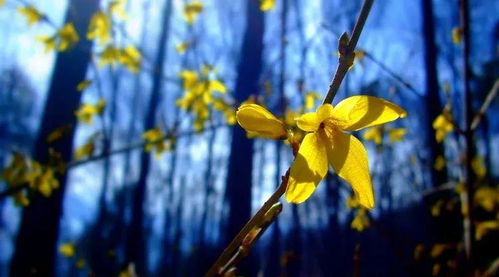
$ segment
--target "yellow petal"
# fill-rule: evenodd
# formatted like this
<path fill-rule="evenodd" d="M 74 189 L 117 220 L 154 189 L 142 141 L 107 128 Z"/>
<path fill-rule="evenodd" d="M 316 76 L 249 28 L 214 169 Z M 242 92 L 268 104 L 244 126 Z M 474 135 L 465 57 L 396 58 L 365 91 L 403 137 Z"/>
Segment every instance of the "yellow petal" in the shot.
<path fill-rule="evenodd" d="M 361 205 L 370 209 L 374 207 L 374 200 L 373 189 L 369 172 L 367 152 L 361 142 L 353 136 L 339 131 L 333 132 L 332 143 L 327 145 L 327 154 L 329 162 L 332 166 L 337 174 L 348 182 L 352 187 Z"/>
<path fill-rule="evenodd" d="M 282 138 L 286 136 L 286 128 L 284 123 L 276 118 L 273 114 L 261 106 L 256 104 L 242 104 L 238 109 L 236 113 L 237 123 L 247 131 L 254 132 L 261 136 L 273 139 L 278 139 Z"/>
<path fill-rule="evenodd" d="M 339 103 L 334 108 L 334 117 L 345 123 L 338 127 L 348 131 L 356 131 L 368 127 L 386 123 L 406 116 L 407 114 L 405 110 L 394 104 L 381 98 L 363 95 L 357 95 L 345 99 Z"/>
<path fill-rule="evenodd" d="M 302 130 L 311 132 L 317 130 L 322 122 L 327 119 L 331 117 L 333 113 L 333 106 L 330 104 L 324 104 L 318 108 L 316 112 L 308 113 L 303 114 L 303 115 L 296 119 L 297 126 Z"/>
<path fill-rule="evenodd" d="M 290 169 L 290 173 L 285 197 L 288 202 L 295 203 L 301 203 L 310 197 L 310 196 L 315 190 L 320 181 L 325 177 L 328 169 L 326 146 L 325 141 L 316 133 L 310 133 L 305 136 L 294 161 Z"/>

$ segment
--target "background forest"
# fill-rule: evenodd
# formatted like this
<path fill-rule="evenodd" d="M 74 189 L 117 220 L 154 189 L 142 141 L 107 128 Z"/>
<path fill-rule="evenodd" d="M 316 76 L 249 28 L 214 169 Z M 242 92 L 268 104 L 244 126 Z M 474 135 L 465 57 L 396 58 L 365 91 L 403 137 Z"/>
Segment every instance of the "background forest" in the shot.
<path fill-rule="evenodd" d="M 344 52 L 344 31 L 351 34 L 364 1 L 318 0 L 0 0 L 0 276 L 201 276 L 209 269 L 224 249 L 285 178 L 294 158 L 293 149 L 305 135 L 296 126 L 295 117 L 314 111 L 321 105 Z M 499 96 L 499 1 L 491 0 L 384 0 L 374 2 L 356 48 L 353 63 L 340 86 L 332 105 L 350 96 L 362 94 L 383 98 L 407 110 L 407 116 L 391 123 L 353 132 L 367 150 L 376 204 L 372 210 L 361 206 L 350 185 L 330 169 L 314 194 L 303 204 L 294 204 L 282 199 L 265 231 L 257 241 L 244 240 L 251 253 L 235 263 L 241 276 L 497 276 L 499 265 Z M 248 133 L 237 124 L 236 112 L 241 103 L 258 103 L 285 123 L 296 145 Z"/>

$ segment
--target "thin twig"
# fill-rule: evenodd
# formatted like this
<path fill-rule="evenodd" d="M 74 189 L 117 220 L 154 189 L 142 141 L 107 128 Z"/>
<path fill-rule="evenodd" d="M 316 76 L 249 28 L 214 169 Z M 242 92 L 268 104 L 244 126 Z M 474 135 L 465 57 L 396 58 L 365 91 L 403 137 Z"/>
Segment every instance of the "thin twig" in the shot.
<path fill-rule="evenodd" d="M 244 239 L 255 228 L 261 227 L 264 216 L 286 191 L 289 173 L 289 168 L 282 180 L 282 182 L 270 197 L 258 211 L 246 224 L 236 236 L 229 244 L 208 271 L 205 275 L 205 277 L 215 276 L 223 274 L 225 270 L 230 269 L 225 267 L 237 253 L 237 249 L 241 246 Z M 339 87 L 346 73 L 353 62 L 355 48 L 371 8 L 374 0 L 364 0 L 363 4 L 352 34 L 352 38 L 348 40 L 348 44 L 341 44 L 345 42 L 340 40 L 340 60 L 331 84 L 323 103 L 331 103 L 334 98 Z"/>
<path fill-rule="evenodd" d="M 143 141 L 138 141 L 130 144 L 121 148 L 116 149 L 107 151 L 104 151 L 98 155 L 91 156 L 85 159 L 78 159 L 70 161 L 66 163 L 66 170 L 68 170 L 91 162 L 100 160 L 108 157 L 114 155 L 128 152 L 137 149 L 142 148 L 148 144 L 155 144 L 167 139 L 178 138 L 184 136 L 188 136 L 197 133 L 194 129 L 187 131 L 175 134 L 175 132 L 173 131 L 166 132 L 165 138 L 157 141 L 147 142 Z M 29 187 L 27 183 L 23 185 L 21 185 L 10 187 L 0 192 L 0 200 L 4 198 L 22 190 Z M 227 124 L 217 124 L 204 128 L 207 130 L 215 129 L 228 126 Z M 176 127 L 172 128 L 175 129 Z"/>
<path fill-rule="evenodd" d="M 499 90 L 499 79 L 497 80 L 496 80 L 492 88 L 487 95 L 485 100 L 479 110 L 475 115 L 471 124 L 471 131 L 474 131 L 478 126 L 486 112 L 495 96 L 496 96 Z"/>
<path fill-rule="evenodd" d="M 324 99 L 323 104 L 332 103 L 335 96 L 346 74 L 353 63 L 355 56 L 354 51 L 361 33 L 373 4 L 375 0 L 365 0 L 362 7 L 353 31 L 352 36 L 349 40 L 347 45 L 342 50 L 342 38 L 346 38 L 344 36 L 340 37 L 340 45 L 339 50 L 340 54 L 339 61 L 333 80 L 329 87 L 326 97 Z"/>

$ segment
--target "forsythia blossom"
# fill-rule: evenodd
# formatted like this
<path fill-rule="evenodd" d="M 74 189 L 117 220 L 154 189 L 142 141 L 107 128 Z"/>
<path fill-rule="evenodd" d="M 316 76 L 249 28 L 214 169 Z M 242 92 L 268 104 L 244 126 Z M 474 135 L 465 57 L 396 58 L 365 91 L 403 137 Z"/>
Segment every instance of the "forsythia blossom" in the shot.
<path fill-rule="evenodd" d="M 364 128 L 386 123 L 406 116 L 406 112 L 396 105 L 380 98 L 369 96 L 360 95 L 347 98 L 334 107 L 330 104 L 321 105 L 316 112 L 307 113 L 296 119 L 298 128 L 309 133 L 305 135 L 296 157 L 291 167 L 286 192 L 286 201 L 294 203 L 300 203 L 308 199 L 315 190 L 320 181 L 324 178 L 328 170 L 328 164 L 332 165 L 338 175 L 347 181 L 352 186 L 356 196 L 363 207 L 370 208 L 374 207 L 374 196 L 370 177 L 366 150 L 360 141 L 351 135 L 342 131 L 356 131 Z M 238 122 L 249 131 L 264 131 L 270 133 L 273 138 L 284 133 L 281 123 L 265 109 L 251 106 L 254 116 L 241 119 L 241 111 L 237 113 Z M 276 131 L 271 131 L 262 126 L 274 124 Z"/>

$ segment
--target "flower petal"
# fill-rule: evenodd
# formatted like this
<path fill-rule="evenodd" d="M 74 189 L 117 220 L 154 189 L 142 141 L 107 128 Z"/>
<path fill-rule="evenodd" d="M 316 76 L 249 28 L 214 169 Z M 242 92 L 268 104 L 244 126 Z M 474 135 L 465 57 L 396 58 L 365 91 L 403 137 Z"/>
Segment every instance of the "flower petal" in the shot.
<path fill-rule="evenodd" d="M 312 132 L 317 130 L 322 122 L 327 119 L 331 117 L 333 113 L 333 106 L 330 104 L 324 104 L 319 107 L 316 112 L 306 113 L 302 115 L 296 119 L 297 126 L 304 131 Z"/>
<path fill-rule="evenodd" d="M 317 130 L 318 129 L 321 122 L 319 120 L 316 112 L 309 112 L 311 113 L 306 113 L 297 118 L 296 119 L 296 123 L 299 128 L 304 131 L 312 132 Z"/>
<path fill-rule="evenodd" d="M 261 136 L 273 139 L 279 139 L 286 136 L 286 128 L 284 123 L 278 119 L 270 112 L 261 106 L 256 104 L 242 104 L 238 109 L 236 113 L 236 117 L 238 122 L 246 131 L 250 131 L 255 133 Z"/>
<path fill-rule="evenodd" d="M 300 203 L 306 200 L 315 190 L 320 181 L 323 179 L 327 172 L 328 168 L 327 155 L 325 141 L 316 133 L 311 133 L 306 135 L 300 147 L 296 157 L 290 169 L 290 173 L 285 197 L 288 202 L 296 203 Z"/>
<path fill-rule="evenodd" d="M 338 126 L 344 130 L 351 131 L 356 131 L 368 127 L 386 123 L 406 116 L 407 112 L 395 104 L 377 97 L 362 95 L 357 95 L 345 99 L 339 103 L 334 108 L 334 117 L 345 123 L 340 126 Z"/>
<path fill-rule="evenodd" d="M 367 152 L 360 141 L 352 135 L 346 134 L 340 131 L 337 131 L 332 135 L 332 144 L 327 146 L 327 154 L 329 162 L 332 166 L 337 174 L 348 182 L 352 187 L 361 205 L 370 209 L 374 207 L 374 201 L 373 190 L 369 172 Z"/>

